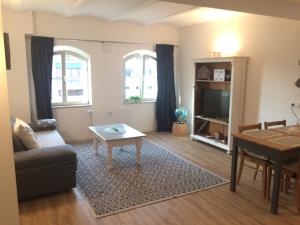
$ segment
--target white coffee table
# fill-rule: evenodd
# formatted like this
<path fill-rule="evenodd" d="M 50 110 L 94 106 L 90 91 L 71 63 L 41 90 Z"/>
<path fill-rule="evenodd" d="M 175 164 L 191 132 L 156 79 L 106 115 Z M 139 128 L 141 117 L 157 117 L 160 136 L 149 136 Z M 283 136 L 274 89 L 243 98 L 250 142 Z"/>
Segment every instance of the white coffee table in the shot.
<path fill-rule="evenodd" d="M 109 125 L 90 126 L 89 128 L 93 134 L 93 143 L 96 154 L 98 154 L 98 143 L 101 142 L 106 145 L 108 153 L 107 163 L 108 165 L 108 169 L 112 169 L 112 148 L 117 146 L 121 146 L 133 144 L 136 145 L 136 159 L 137 165 L 141 165 L 141 143 L 142 137 L 146 136 L 146 135 L 129 126 L 125 124 L 107 124 Z"/>

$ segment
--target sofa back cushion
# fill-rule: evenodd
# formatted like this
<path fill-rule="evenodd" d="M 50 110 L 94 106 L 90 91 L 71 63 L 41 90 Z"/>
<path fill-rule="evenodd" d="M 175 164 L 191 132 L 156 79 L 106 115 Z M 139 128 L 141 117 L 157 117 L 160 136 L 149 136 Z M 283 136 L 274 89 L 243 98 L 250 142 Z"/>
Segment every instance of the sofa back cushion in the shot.
<path fill-rule="evenodd" d="M 27 149 L 31 149 L 40 148 L 41 146 L 41 145 L 37 137 L 34 132 L 29 125 L 25 122 L 17 118 L 16 118 L 13 130 L 14 132 L 14 133 L 22 143 Z"/>
<path fill-rule="evenodd" d="M 19 139 L 14 133 L 15 132 L 12 132 L 13 148 L 14 152 L 18 152 L 27 150 L 26 148 Z"/>

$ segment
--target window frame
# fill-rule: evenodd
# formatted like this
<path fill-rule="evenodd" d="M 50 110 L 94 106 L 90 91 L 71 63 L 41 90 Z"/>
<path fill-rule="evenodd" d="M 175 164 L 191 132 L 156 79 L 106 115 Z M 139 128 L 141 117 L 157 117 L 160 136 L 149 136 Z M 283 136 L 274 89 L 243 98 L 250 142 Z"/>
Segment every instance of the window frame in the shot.
<path fill-rule="evenodd" d="M 145 64 L 146 58 L 151 58 L 155 60 L 157 63 L 157 58 L 154 56 L 156 53 L 149 50 L 139 50 L 137 51 L 135 51 L 123 57 L 123 74 L 124 80 L 123 84 L 124 90 L 124 103 L 134 103 L 147 102 L 156 102 L 157 97 L 153 98 L 145 98 L 143 97 L 144 93 L 144 89 L 145 83 L 144 85 L 145 71 Z M 137 102 L 131 101 L 131 100 L 126 98 L 126 88 L 125 90 L 126 84 L 126 78 L 125 74 L 126 68 L 126 61 L 136 57 L 141 57 L 143 61 L 142 70 L 143 70 L 142 74 L 142 78 L 140 80 L 140 100 Z M 153 53 L 153 55 L 146 53 L 149 52 Z M 145 53 L 143 52 L 144 51 L 145 51 Z"/>
<path fill-rule="evenodd" d="M 62 64 L 62 102 L 57 103 L 53 103 L 51 102 L 53 108 L 65 107 L 90 106 L 91 106 L 91 94 L 90 75 L 90 61 L 89 57 L 84 56 L 74 51 L 66 49 L 60 49 L 62 50 L 57 50 L 53 52 L 53 56 L 55 55 L 59 55 L 61 56 Z M 78 58 L 85 61 L 88 66 L 87 77 L 88 88 L 87 89 L 88 100 L 87 102 L 79 101 L 67 102 L 67 91 L 66 76 L 65 59 L 67 54 Z"/>

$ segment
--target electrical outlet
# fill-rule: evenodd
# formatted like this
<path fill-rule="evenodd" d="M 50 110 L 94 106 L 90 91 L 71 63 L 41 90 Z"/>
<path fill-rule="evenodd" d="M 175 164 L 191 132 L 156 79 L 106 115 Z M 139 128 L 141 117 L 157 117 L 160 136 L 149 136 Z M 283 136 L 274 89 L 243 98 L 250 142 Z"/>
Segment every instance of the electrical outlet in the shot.
<path fill-rule="evenodd" d="M 296 108 L 300 108 L 300 103 L 294 102 L 295 103 L 291 103 L 291 107 Z"/>

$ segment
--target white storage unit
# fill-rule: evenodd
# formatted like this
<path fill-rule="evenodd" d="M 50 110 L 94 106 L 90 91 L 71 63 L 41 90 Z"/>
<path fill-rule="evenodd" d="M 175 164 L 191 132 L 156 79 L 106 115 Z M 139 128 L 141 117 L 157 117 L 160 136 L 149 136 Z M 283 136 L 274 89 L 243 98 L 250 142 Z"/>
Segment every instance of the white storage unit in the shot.
<path fill-rule="evenodd" d="M 198 59 L 194 60 L 195 72 L 194 97 L 192 131 L 191 138 L 216 146 L 230 152 L 231 146 L 231 134 L 237 132 L 238 126 L 243 124 L 245 92 L 248 57 L 223 57 L 217 58 Z M 216 70 L 218 79 L 214 81 L 214 70 Z M 222 70 L 225 70 L 225 77 L 224 82 L 222 79 Z"/>

